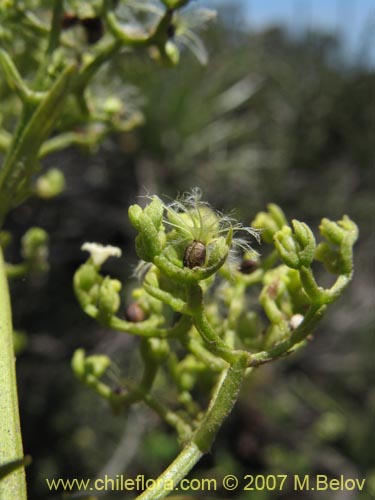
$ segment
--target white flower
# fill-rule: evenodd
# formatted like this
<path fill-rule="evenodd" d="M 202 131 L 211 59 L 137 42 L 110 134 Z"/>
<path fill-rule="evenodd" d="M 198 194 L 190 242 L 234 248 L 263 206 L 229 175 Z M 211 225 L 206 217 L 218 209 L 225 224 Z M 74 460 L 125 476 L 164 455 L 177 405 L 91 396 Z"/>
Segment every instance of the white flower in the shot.
<path fill-rule="evenodd" d="M 86 242 L 81 246 L 81 250 L 89 252 L 93 261 L 94 265 L 100 266 L 110 257 L 121 257 L 122 252 L 120 248 L 114 246 L 108 245 L 105 246 L 97 243 L 91 242 Z"/>
<path fill-rule="evenodd" d="M 294 330 L 300 326 L 304 319 L 304 316 L 300 314 L 294 314 L 290 319 L 289 323 L 292 330 Z"/>

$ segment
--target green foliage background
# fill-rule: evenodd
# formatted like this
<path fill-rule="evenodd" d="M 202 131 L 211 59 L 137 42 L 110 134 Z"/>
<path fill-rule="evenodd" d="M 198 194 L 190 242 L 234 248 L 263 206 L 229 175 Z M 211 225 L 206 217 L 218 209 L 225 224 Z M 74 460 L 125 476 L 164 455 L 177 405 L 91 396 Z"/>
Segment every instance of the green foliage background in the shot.
<path fill-rule="evenodd" d="M 367 491 L 353 498 L 368 499 L 375 495 L 375 444 L 373 428 L 375 413 L 374 370 L 373 254 L 374 172 L 373 158 L 375 73 L 365 64 L 344 62 L 341 43 L 332 36 L 309 32 L 294 38 L 279 26 L 259 34 L 238 29 L 240 13 L 231 11 L 230 16 L 223 14 L 204 36 L 211 57 L 208 65 L 202 68 L 186 54 L 177 68 L 157 67 L 146 54 L 116 59 L 116 71 L 103 72 L 101 81 L 124 92 L 125 99 L 143 109 L 146 124 L 132 132 L 112 134 L 93 155 L 72 148 L 49 159 L 49 165 L 62 167 L 68 180 L 65 193 L 51 202 L 32 200 L 13 212 L 6 225 L 17 235 L 13 249 L 15 261 L 17 240 L 32 221 L 49 231 L 51 240 L 51 268 L 48 277 L 13 282 L 15 328 L 27 330 L 28 341 L 18 360 L 19 387 L 25 450 L 35 461 L 28 471 L 30 498 L 53 499 L 45 485 L 45 477 L 91 477 L 125 472 L 130 478 L 139 473 L 154 477 L 175 454 L 177 447 L 173 435 L 143 408 L 138 408 L 127 417 L 110 415 L 106 406 L 74 380 L 68 364 L 74 348 L 83 346 L 90 352 L 105 352 L 117 360 L 121 376 L 137 378 L 138 361 L 132 354 L 137 340 L 102 330 L 82 314 L 73 296 L 71 276 L 83 258 L 79 250 L 81 242 L 91 240 L 122 246 L 125 256 L 120 263 L 108 263 L 108 269 L 123 280 L 134 283 L 131 274 L 136 262 L 132 239 L 134 235 L 126 216 L 128 205 L 147 192 L 172 196 L 198 185 L 214 206 L 227 212 L 235 208 L 237 218 L 247 223 L 270 201 L 281 204 L 290 219 L 296 217 L 316 227 L 322 215 L 334 219 L 346 212 L 360 227 L 361 239 L 357 248 L 355 280 L 321 326 L 309 347 L 293 358 L 259 369 L 220 435 L 212 453 L 196 468 L 195 476 L 218 477 L 229 473 L 322 474 L 367 477 Z M 331 494 L 284 491 L 231 494 L 231 498 L 259 500 L 332 498 Z M 168 381 L 159 380 L 160 398 L 174 398 L 165 388 Z M 222 490 L 209 498 L 230 498 Z M 96 88 L 99 97 L 103 88 Z"/>

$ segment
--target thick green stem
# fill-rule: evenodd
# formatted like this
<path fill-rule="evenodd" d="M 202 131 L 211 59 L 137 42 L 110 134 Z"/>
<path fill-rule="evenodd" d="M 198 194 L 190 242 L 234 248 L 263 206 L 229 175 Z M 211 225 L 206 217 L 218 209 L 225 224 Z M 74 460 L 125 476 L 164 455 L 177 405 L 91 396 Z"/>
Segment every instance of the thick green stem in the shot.
<path fill-rule="evenodd" d="M 12 325 L 9 292 L 2 252 L 0 248 L 0 389 L 0 464 L 23 458 L 23 451 L 19 417 L 18 402 L 15 367 L 15 358 L 13 346 L 13 330 Z M 8 500 L 12 499 L 23 500 L 27 500 L 24 468 L 20 468 L 10 474 L 0 482 L 0 500 Z"/>
<path fill-rule="evenodd" d="M 136 500 L 157 500 L 166 496 L 174 489 L 183 478 L 185 478 L 190 471 L 203 455 L 203 453 L 193 441 L 186 446 L 176 458 L 158 478 L 156 481 L 156 485 L 154 488 L 145 490 L 142 494 L 137 497 Z"/>
<path fill-rule="evenodd" d="M 202 422 L 196 431 L 191 441 L 181 452 L 166 470 L 157 478 L 155 487 L 147 490 L 135 499 L 138 500 L 157 500 L 166 496 L 175 489 L 178 484 L 191 470 L 204 454 L 209 451 L 211 447 L 217 432 L 232 409 L 238 397 L 239 391 L 246 372 L 247 362 L 247 356 L 242 354 L 238 354 L 235 360 L 227 370 L 223 372 L 209 407 Z"/>
<path fill-rule="evenodd" d="M 242 353 L 236 355 L 236 359 L 223 374 L 217 386 L 216 390 L 206 414 L 201 424 L 195 433 L 193 440 L 203 452 L 209 452 L 215 437 L 224 420 L 228 416 L 237 400 L 240 388 L 246 372 L 247 364 L 247 355 Z"/>

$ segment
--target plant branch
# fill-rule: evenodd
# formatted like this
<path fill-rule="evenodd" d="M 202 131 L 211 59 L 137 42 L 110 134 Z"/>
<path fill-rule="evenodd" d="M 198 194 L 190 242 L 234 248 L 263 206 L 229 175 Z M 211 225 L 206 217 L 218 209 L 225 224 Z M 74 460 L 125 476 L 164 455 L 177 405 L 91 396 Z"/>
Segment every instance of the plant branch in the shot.
<path fill-rule="evenodd" d="M 13 345 L 13 332 L 10 303 L 9 292 L 2 252 L 0 247 L 0 388 L 0 441 L 1 445 L 0 450 L 0 464 L 20 459 L 23 457 L 23 450 L 20 427 L 17 390 L 15 366 L 15 357 Z M 9 474 L 0 484 L 0 498 L 6 500 L 11 499 L 26 500 L 26 486 L 24 468 L 22 467 Z"/>
<path fill-rule="evenodd" d="M 287 353 L 291 350 L 298 344 L 306 339 L 306 338 L 313 330 L 322 317 L 326 309 L 326 306 L 320 306 L 312 305 L 309 310 L 300 326 L 293 332 L 291 334 L 289 338 L 278 343 L 273 347 L 268 350 L 263 351 L 250 355 L 248 366 L 252 367 L 260 365 L 268 362 Z"/>
<path fill-rule="evenodd" d="M 247 358 L 246 354 L 239 354 L 231 366 L 223 373 L 205 416 L 190 442 L 162 474 L 156 479 L 156 487 L 144 491 L 136 500 L 157 500 L 168 495 L 191 470 L 204 454 L 209 451 L 216 435 L 223 422 L 232 409 L 238 397 L 239 391 L 246 372 Z"/>

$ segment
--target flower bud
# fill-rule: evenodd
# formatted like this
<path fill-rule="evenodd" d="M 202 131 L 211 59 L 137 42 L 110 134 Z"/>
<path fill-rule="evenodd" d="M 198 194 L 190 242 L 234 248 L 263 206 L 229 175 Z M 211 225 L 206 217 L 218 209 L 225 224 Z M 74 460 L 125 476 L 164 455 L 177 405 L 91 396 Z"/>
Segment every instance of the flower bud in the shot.
<path fill-rule="evenodd" d="M 81 380 L 85 381 L 90 378 L 98 379 L 102 377 L 110 365 L 111 361 L 109 357 L 105 355 L 96 355 L 86 356 L 84 349 L 77 349 L 74 353 L 72 359 L 71 364 L 73 371 L 77 378 Z"/>
<path fill-rule="evenodd" d="M 154 225 L 156 229 L 159 229 L 162 223 L 162 220 L 164 209 L 160 199 L 156 196 L 154 196 L 151 203 L 145 207 L 144 212 L 151 220 Z"/>
<path fill-rule="evenodd" d="M 37 271 L 44 272 L 48 269 L 48 243 L 49 237 L 45 230 L 37 227 L 32 227 L 24 235 L 22 239 L 22 254 L 25 260 L 29 261 L 31 268 Z"/>
<path fill-rule="evenodd" d="M 71 362 L 72 369 L 77 378 L 81 380 L 84 378 L 85 370 L 85 353 L 84 349 L 77 349 L 74 353 Z"/>
<path fill-rule="evenodd" d="M 140 230 L 141 226 L 139 220 L 140 215 L 144 212 L 143 211 L 142 209 L 139 205 L 135 204 L 129 207 L 128 212 L 128 216 L 131 223 L 137 230 Z"/>
<path fill-rule="evenodd" d="M 77 271 L 75 275 L 75 285 L 81 289 L 87 292 L 92 288 L 95 283 L 98 283 L 100 277 L 95 267 L 90 263 L 86 263 L 81 265 Z"/>
<path fill-rule="evenodd" d="M 297 269 L 299 268 L 299 259 L 297 255 L 297 248 L 294 240 L 292 236 L 292 231 L 289 226 L 285 226 L 282 230 L 278 231 L 275 235 L 274 238 L 275 245 L 282 259 L 286 265 L 292 268 Z"/>
<path fill-rule="evenodd" d="M 165 52 L 167 56 L 172 63 L 173 65 L 177 65 L 179 61 L 180 57 L 180 53 L 178 47 L 172 40 L 168 40 L 164 46 Z"/>
<path fill-rule="evenodd" d="M 230 249 L 230 241 L 228 245 L 228 238 L 220 237 L 209 246 L 209 254 L 208 258 L 207 267 L 215 266 L 219 262 L 224 260 L 228 254 Z"/>
<path fill-rule="evenodd" d="M 101 285 L 99 290 L 98 301 L 98 308 L 101 315 L 105 317 L 110 317 L 117 313 L 120 306 L 120 299 L 119 292 L 121 289 L 121 284 L 118 280 L 110 279 L 109 277 L 105 277 Z"/>
<path fill-rule="evenodd" d="M 45 174 L 37 179 L 35 189 L 36 187 L 36 192 L 39 197 L 45 199 L 49 199 L 58 196 L 65 188 L 65 178 L 63 173 L 57 168 L 51 169 Z"/>
<path fill-rule="evenodd" d="M 256 218 L 252 221 L 251 225 L 255 228 L 261 230 L 261 239 L 267 243 L 272 243 L 275 233 L 279 230 L 285 225 L 288 225 L 284 214 L 278 206 L 274 204 L 270 204 L 266 207 L 268 208 L 268 212 L 261 212 L 257 214 Z"/>
<path fill-rule="evenodd" d="M 168 356 L 170 352 L 169 344 L 166 340 L 157 338 L 150 338 L 148 339 L 144 339 L 141 344 L 141 352 L 143 357 L 146 361 L 150 359 L 157 363 L 163 362 Z"/>
<path fill-rule="evenodd" d="M 345 236 L 346 232 L 343 228 L 341 228 L 339 224 L 330 220 L 326 218 L 323 218 L 319 227 L 321 233 L 329 242 L 333 244 L 340 245 L 342 241 Z"/>
<path fill-rule="evenodd" d="M 307 224 L 300 222 L 296 220 L 293 220 L 292 223 L 295 235 L 295 238 L 299 247 L 298 253 L 300 262 L 303 266 L 307 267 L 313 262 L 316 244 L 314 235 L 310 229 Z"/>
<path fill-rule="evenodd" d="M 338 245 L 340 245 L 347 236 L 350 235 L 350 244 L 353 245 L 358 237 L 358 227 L 348 216 L 344 216 L 340 221 L 334 222 L 326 218 L 322 219 L 321 224 L 319 227 L 321 234 L 331 243 Z"/>
<path fill-rule="evenodd" d="M 85 371 L 91 375 L 98 379 L 102 377 L 110 365 L 111 361 L 109 357 L 105 355 L 93 355 L 87 357 L 85 361 Z"/>
<path fill-rule="evenodd" d="M 282 230 L 278 231 L 274 236 L 275 245 L 282 259 L 287 266 L 297 270 L 302 266 L 308 267 L 314 259 L 314 254 L 316 246 L 314 235 L 307 225 L 298 221 L 294 220 L 292 222 L 294 233 L 290 227 L 284 226 Z"/>

